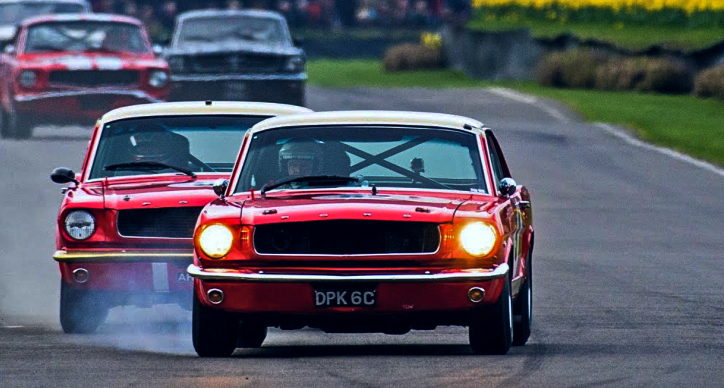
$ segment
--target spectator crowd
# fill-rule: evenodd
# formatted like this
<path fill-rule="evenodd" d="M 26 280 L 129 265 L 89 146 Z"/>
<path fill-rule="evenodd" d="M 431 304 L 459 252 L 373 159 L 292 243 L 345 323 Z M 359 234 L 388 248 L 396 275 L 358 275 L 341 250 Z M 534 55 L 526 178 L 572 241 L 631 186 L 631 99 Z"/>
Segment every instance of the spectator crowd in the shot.
<path fill-rule="evenodd" d="M 466 18 L 471 11 L 471 0 L 162 0 L 91 0 L 94 12 L 121 14 L 138 18 L 145 24 L 151 36 L 159 40 L 167 39 L 173 29 L 175 17 L 181 12 L 199 9 L 264 9 L 277 11 L 285 16 L 292 28 L 319 28 L 340 29 L 346 27 L 402 27 L 421 28 L 434 27 L 444 20 Z"/>

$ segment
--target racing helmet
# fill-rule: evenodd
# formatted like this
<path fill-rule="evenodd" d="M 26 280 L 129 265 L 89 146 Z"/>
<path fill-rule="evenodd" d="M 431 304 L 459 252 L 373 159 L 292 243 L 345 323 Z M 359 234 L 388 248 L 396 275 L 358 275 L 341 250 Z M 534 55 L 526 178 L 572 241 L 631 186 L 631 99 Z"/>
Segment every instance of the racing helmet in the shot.
<path fill-rule="evenodd" d="M 188 139 L 183 136 L 167 130 L 163 126 L 155 124 L 141 126 L 129 136 L 131 161 L 136 162 L 145 162 L 150 161 L 163 163 L 179 167 L 184 167 L 188 162 L 190 149 Z"/>
<path fill-rule="evenodd" d="M 293 139 L 285 143 L 280 150 L 278 156 L 279 170 L 285 174 L 288 172 L 288 165 L 291 160 L 299 160 L 310 161 L 312 166 L 309 174 L 314 175 L 321 174 L 324 170 L 324 166 L 323 153 L 321 145 L 312 139 L 307 138 L 303 139 Z"/>

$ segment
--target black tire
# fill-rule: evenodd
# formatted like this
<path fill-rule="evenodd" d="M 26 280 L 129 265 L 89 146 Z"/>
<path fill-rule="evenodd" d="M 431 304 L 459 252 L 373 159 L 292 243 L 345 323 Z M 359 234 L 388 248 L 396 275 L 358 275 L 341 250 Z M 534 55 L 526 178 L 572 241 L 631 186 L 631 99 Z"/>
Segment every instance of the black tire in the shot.
<path fill-rule="evenodd" d="M 90 291 L 75 289 L 61 280 L 60 301 L 60 323 L 64 332 L 70 334 L 87 334 L 92 333 L 105 321 L 108 314 L 109 308 L 108 304 L 100 294 Z"/>
<path fill-rule="evenodd" d="M 12 134 L 9 130 L 9 128 L 7 120 L 7 115 L 5 111 L 0 106 L 0 138 L 12 138 Z"/>
<path fill-rule="evenodd" d="M 33 130 L 33 126 L 29 119 L 23 115 L 16 112 L 8 114 L 7 123 L 8 131 L 11 137 L 18 139 L 27 139 L 32 137 Z"/>
<path fill-rule="evenodd" d="M 526 279 L 519 291 L 518 297 L 514 305 L 513 346 L 524 346 L 530 337 L 533 317 L 532 316 L 532 308 L 533 286 L 531 253 L 526 262 Z"/>
<path fill-rule="evenodd" d="M 201 357 L 228 357 L 232 355 L 236 347 L 237 341 L 237 331 L 238 321 L 227 315 L 227 313 L 203 306 L 198 299 L 196 292 L 194 292 L 193 300 L 192 319 L 192 340 L 195 351 Z"/>
<path fill-rule="evenodd" d="M 238 328 L 238 341 L 237 343 L 238 347 L 247 348 L 260 348 L 267 335 L 267 327 L 253 324 L 245 323 L 242 322 Z"/>
<path fill-rule="evenodd" d="M 474 354 L 495 355 L 503 355 L 507 354 L 511 346 L 513 338 L 512 305 L 510 285 L 510 281 L 506 278 L 503 290 L 497 302 L 493 305 L 486 309 L 482 309 L 473 313 L 469 329 L 469 340 L 471 348 Z"/>

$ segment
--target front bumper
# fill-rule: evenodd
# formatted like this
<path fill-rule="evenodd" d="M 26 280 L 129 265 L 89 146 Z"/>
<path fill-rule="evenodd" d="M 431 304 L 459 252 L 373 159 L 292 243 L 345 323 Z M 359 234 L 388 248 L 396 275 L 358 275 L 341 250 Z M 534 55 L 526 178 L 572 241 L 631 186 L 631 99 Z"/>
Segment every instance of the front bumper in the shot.
<path fill-rule="evenodd" d="M 58 261 L 63 281 L 79 289 L 114 291 L 132 293 L 144 292 L 167 293 L 181 292 L 190 293 L 193 287 L 193 280 L 186 271 L 187 266 L 193 261 L 193 253 L 185 250 L 165 251 L 68 251 L 60 250 L 53 255 L 54 260 Z M 81 269 L 87 271 L 88 277 L 85 282 L 78 282 L 74 275 L 75 271 Z"/>
<path fill-rule="evenodd" d="M 116 108 L 132 105 L 148 103 L 162 102 L 163 100 L 140 90 L 118 90 L 57 91 L 32 94 L 14 95 L 14 107 L 20 113 L 35 119 L 43 119 L 79 121 L 95 121 L 105 113 Z"/>
<path fill-rule="evenodd" d="M 204 270 L 195 265 L 188 266 L 188 273 L 198 281 L 198 298 L 204 305 L 232 312 L 254 314 L 306 314 L 311 315 L 349 313 L 368 314 L 389 314 L 443 311 L 466 311 L 485 304 L 494 303 L 498 299 L 509 269 L 508 264 L 502 264 L 494 269 L 459 270 L 451 272 L 407 274 L 356 275 L 350 276 L 324 275 L 248 273 L 237 271 L 210 269 Z M 314 292 L 318 289 L 353 289 L 358 288 L 373 288 L 377 295 L 377 305 L 369 307 L 315 307 Z M 209 289 L 221 289 L 226 297 L 219 305 L 210 304 L 206 296 Z M 473 286 L 485 289 L 485 299 L 477 304 L 468 300 L 468 292 Z"/>
<path fill-rule="evenodd" d="M 252 101 L 282 103 L 304 106 L 305 102 L 305 84 L 308 76 L 303 73 L 297 74 L 268 74 L 230 75 L 226 74 L 208 75 L 172 75 L 170 101 L 207 100 Z"/>

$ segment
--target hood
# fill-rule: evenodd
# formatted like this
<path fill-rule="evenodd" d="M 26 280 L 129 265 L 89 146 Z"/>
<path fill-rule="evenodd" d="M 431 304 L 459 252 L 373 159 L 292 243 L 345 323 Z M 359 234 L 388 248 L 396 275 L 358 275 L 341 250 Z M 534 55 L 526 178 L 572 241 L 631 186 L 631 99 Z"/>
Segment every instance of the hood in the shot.
<path fill-rule="evenodd" d="M 17 30 L 17 27 L 13 25 L 0 25 L 0 42 L 6 42 L 10 40 L 14 37 Z"/>
<path fill-rule="evenodd" d="M 166 62 L 162 60 L 156 59 L 149 55 L 125 54 L 120 55 L 105 53 L 40 53 L 36 54 L 26 54 L 22 56 L 22 60 L 25 65 L 68 70 L 109 70 L 132 69 L 155 67 L 163 68 L 167 67 Z"/>
<path fill-rule="evenodd" d="M 217 197 L 213 190 L 213 184 L 215 179 L 202 179 L 186 181 L 157 181 L 113 183 L 105 187 L 105 208 L 119 210 L 176 207 L 202 207 Z"/>
<path fill-rule="evenodd" d="M 239 41 L 231 42 L 189 44 L 179 47 L 172 47 L 166 52 L 166 56 L 183 55 L 205 55 L 231 53 L 241 53 L 262 54 L 283 56 L 302 55 L 304 51 L 294 46 L 282 45 L 271 45 L 266 43 Z"/>
<path fill-rule="evenodd" d="M 442 197 L 419 195 L 395 195 L 360 193 L 352 194 L 327 194 L 280 197 L 276 195 L 265 198 L 258 198 L 245 201 L 242 213 L 242 224 L 249 224 L 256 225 L 283 222 L 295 222 L 349 219 L 384 221 L 402 221 L 444 223 L 452 221 L 455 211 L 468 197 Z"/>

